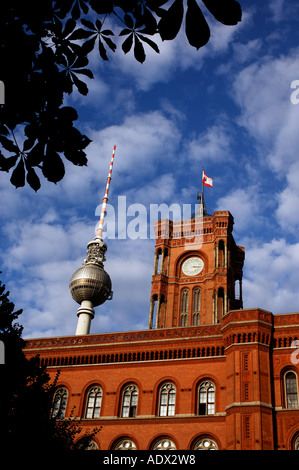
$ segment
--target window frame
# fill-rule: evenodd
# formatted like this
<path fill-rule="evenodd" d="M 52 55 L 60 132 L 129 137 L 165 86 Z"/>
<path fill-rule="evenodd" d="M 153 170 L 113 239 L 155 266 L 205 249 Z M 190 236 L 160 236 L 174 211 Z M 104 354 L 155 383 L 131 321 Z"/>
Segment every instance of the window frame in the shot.
<path fill-rule="evenodd" d="M 299 408 L 298 389 L 298 378 L 296 372 L 293 370 L 287 370 L 286 372 L 285 370 L 283 381 L 284 379 L 284 404 L 286 409 L 297 409 Z M 289 374 L 293 374 L 295 378 L 296 382 L 296 392 L 288 392 L 287 389 L 287 375 Z M 288 401 L 289 403 L 288 396 L 290 396 L 291 395 L 296 395 L 296 398 L 297 406 L 288 406 Z"/>
<path fill-rule="evenodd" d="M 132 383 L 125 385 L 122 391 L 121 398 L 121 402 L 120 417 L 125 418 L 133 418 L 137 416 L 137 411 L 139 395 L 139 390 L 136 384 Z M 125 404 L 126 396 L 127 391 L 128 393 L 127 397 L 128 395 L 129 399 L 128 404 Z M 128 410 L 128 414 L 123 413 L 127 408 Z"/>
<path fill-rule="evenodd" d="M 192 317 L 192 324 L 193 326 L 197 326 L 200 325 L 200 321 L 201 303 L 201 291 L 200 287 L 197 287 L 193 289 L 193 294 Z"/>
<path fill-rule="evenodd" d="M 183 288 L 181 291 L 180 313 L 180 326 L 182 326 L 183 327 L 188 325 L 189 302 L 189 289 L 187 288 Z"/>
<path fill-rule="evenodd" d="M 197 407 L 196 411 L 198 416 L 206 416 L 215 415 L 216 411 L 216 388 L 215 384 L 212 380 L 206 379 L 199 382 L 197 388 Z M 204 400 L 201 399 L 201 389 L 203 390 L 202 396 L 206 396 Z M 213 400 L 210 400 L 210 395 L 212 391 L 213 395 Z M 204 409 L 204 413 L 200 411 L 201 408 Z M 213 388 L 213 390 L 209 392 L 209 388 Z M 212 413 L 211 411 L 212 408 Z"/>
<path fill-rule="evenodd" d="M 92 385 L 87 391 L 86 395 L 85 406 L 84 419 L 99 419 L 101 414 L 102 403 L 103 397 L 103 392 L 102 388 L 98 385 Z M 95 393 L 94 399 L 93 406 L 89 406 L 90 397 L 91 393 Z M 100 396 L 100 405 L 96 407 L 97 403 L 97 399 L 99 394 Z M 89 410 L 92 410 L 92 416 L 87 416 Z M 97 408 L 98 410 L 99 408 L 97 415 L 95 416 Z"/>
<path fill-rule="evenodd" d="M 64 419 L 66 411 L 68 399 L 68 391 L 66 387 L 64 386 L 58 386 L 55 391 L 53 397 L 51 411 L 50 416 L 51 414 L 51 418 L 62 419 Z M 58 407 L 54 406 L 58 403 L 59 403 Z"/>
<path fill-rule="evenodd" d="M 158 415 L 160 417 L 164 417 L 175 416 L 176 410 L 176 387 L 174 383 L 172 382 L 165 382 L 160 386 L 159 391 Z M 162 397 L 166 396 L 166 401 L 167 402 L 163 403 L 164 399 L 162 401 Z M 167 412 L 162 414 L 162 406 L 166 411 Z M 174 402 L 174 403 L 170 402 L 170 397 Z M 164 390 L 166 390 L 166 393 L 163 393 Z"/>

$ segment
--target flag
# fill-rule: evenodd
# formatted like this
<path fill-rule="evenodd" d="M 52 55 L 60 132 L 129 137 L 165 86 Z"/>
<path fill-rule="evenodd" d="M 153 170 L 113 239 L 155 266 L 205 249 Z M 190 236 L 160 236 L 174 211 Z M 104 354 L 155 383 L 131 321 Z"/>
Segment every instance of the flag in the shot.
<path fill-rule="evenodd" d="M 203 173 L 202 182 L 205 186 L 212 187 L 213 187 L 213 178 L 208 177 L 205 173 L 203 169 Z"/>

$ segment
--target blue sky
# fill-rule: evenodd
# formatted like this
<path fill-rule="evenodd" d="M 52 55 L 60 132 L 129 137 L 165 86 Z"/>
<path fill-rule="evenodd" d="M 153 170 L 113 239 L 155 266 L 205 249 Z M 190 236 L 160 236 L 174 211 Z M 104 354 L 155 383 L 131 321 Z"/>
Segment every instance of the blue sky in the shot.
<path fill-rule="evenodd" d="M 127 205 L 139 203 L 149 210 L 150 204 L 195 204 L 197 191 L 201 189 L 201 170 L 204 165 L 207 174 L 214 178 L 214 187 L 204 192 L 209 213 L 219 210 L 229 210 L 235 218 L 234 235 L 237 244 L 245 246 L 246 252 L 243 287 L 244 307 L 261 307 L 276 313 L 299 311 L 299 158 L 299 105 L 291 102 L 292 82 L 299 79 L 299 6 L 296 0 L 240 1 L 243 9 L 243 20 L 237 27 L 227 27 L 209 20 L 212 35 L 208 45 L 198 51 L 187 44 L 183 33 L 175 41 L 159 43 L 160 55 L 148 48 L 146 62 L 141 65 L 130 54 L 124 55 L 120 47 L 107 64 L 99 60 L 96 53 L 91 54 L 90 63 L 95 76 L 94 80 L 86 79 L 90 90 L 87 98 L 77 94 L 65 98 L 65 104 L 76 107 L 79 113 L 78 125 L 93 141 L 87 149 L 89 164 L 85 169 L 68 164 L 65 178 L 56 185 L 44 181 L 37 194 L 29 188 L 14 189 L 9 182 L 6 174 L 0 174 L 1 220 L 1 278 L 11 292 L 10 298 L 23 313 L 19 320 L 24 327 L 24 337 L 56 336 L 75 334 L 77 305 L 70 296 L 68 286 L 71 275 L 81 264 L 85 256 L 87 242 L 92 239 L 98 218 L 95 213 L 104 193 L 113 145 L 117 145 L 109 202 L 117 209 L 118 196 L 126 196 Z M 116 239 L 106 240 L 108 247 L 105 268 L 112 278 L 114 299 L 97 308 L 91 328 L 92 333 L 147 328 L 155 242 L 151 239 Z M 128 223 L 135 217 L 127 216 Z"/>

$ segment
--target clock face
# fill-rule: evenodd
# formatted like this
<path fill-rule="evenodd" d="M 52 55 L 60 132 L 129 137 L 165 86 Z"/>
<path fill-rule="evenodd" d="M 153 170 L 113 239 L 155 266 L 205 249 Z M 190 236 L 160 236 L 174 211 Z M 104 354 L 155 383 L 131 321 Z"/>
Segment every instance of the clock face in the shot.
<path fill-rule="evenodd" d="M 197 257 L 191 257 L 184 261 L 184 262 L 182 266 L 182 270 L 185 275 L 192 276 L 198 275 L 202 270 L 204 266 L 204 264 L 203 260 Z"/>

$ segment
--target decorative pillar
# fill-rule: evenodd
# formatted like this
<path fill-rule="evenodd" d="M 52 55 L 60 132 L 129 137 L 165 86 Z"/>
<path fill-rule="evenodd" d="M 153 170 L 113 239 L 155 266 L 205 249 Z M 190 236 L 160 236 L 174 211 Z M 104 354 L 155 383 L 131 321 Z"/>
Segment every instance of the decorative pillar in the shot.
<path fill-rule="evenodd" d="M 149 322 L 148 328 L 151 329 L 152 329 L 153 318 L 153 314 L 154 310 L 155 302 L 154 298 L 152 298 L 150 304 Z"/>
<path fill-rule="evenodd" d="M 165 253 L 165 249 L 162 250 L 161 261 L 160 270 L 160 274 L 164 274 L 164 261 Z"/>
<path fill-rule="evenodd" d="M 216 289 L 214 292 L 214 323 L 217 323 L 218 317 L 217 319 L 218 311 L 218 292 Z"/>
<path fill-rule="evenodd" d="M 227 245 L 225 242 L 224 247 L 224 267 L 227 268 L 228 268 L 228 254 Z"/>
<path fill-rule="evenodd" d="M 155 329 L 159 328 L 160 311 L 160 305 L 161 299 L 162 298 L 158 297 L 157 304 L 156 320 Z"/>

